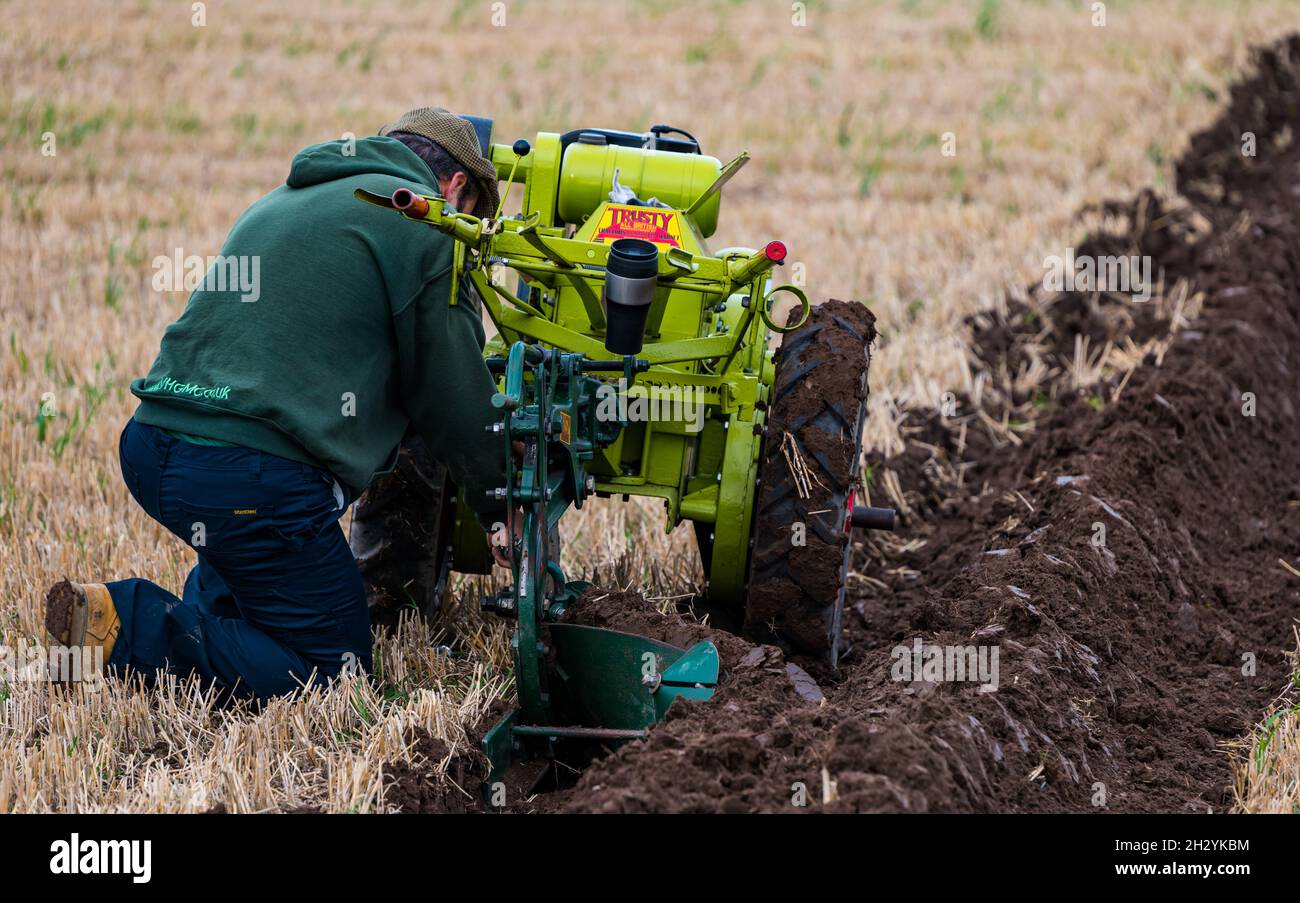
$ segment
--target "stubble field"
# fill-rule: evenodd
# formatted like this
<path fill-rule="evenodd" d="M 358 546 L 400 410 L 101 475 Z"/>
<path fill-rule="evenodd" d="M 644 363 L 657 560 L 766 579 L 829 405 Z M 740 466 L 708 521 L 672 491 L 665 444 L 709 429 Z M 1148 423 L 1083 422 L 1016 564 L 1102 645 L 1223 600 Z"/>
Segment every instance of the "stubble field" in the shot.
<path fill-rule="evenodd" d="M 1219 117 L 1254 45 L 1272 43 L 1295 23 L 1290 2 L 1112 2 L 1101 28 L 1084 2 L 811 2 L 800 26 L 785 2 L 327 2 L 289 6 L 211 1 L 199 26 L 189 3 L 0 2 L 0 490 L 0 645 L 40 642 L 39 601 L 52 581 L 143 576 L 178 589 L 194 556 L 137 509 L 120 480 L 116 438 L 135 406 L 126 384 L 147 370 L 163 328 L 183 310 L 185 295 L 153 290 L 154 257 L 214 253 L 243 207 L 282 181 L 297 148 L 350 133 L 367 135 L 408 108 L 427 104 L 496 117 L 498 140 L 584 126 L 639 129 L 661 121 L 689 129 L 721 159 L 747 149 L 756 161 L 727 188 L 716 248 L 785 239 L 812 295 L 869 301 L 882 335 L 873 358 L 866 462 L 899 461 L 879 487 L 892 503 L 921 508 L 937 466 L 906 465 L 918 442 L 948 448 L 927 425 L 953 398 L 981 413 L 989 456 L 1023 443 L 1036 424 L 1012 409 L 1105 381 L 1112 387 L 1175 328 L 1186 328 L 1205 303 L 1192 277 L 1160 294 L 1162 332 L 1118 342 L 998 363 L 966 319 L 1013 320 L 1025 286 L 1042 280 L 1042 262 L 1124 217 L 1080 210 L 1148 188 L 1168 202 L 1191 136 Z M 413 805 L 393 776 L 423 780 L 418 807 L 472 806 L 473 788 L 454 781 L 472 750 L 470 730 L 510 689 L 504 631 L 475 614 L 476 587 L 468 584 L 434 632 L 458 654 L 443 656 L 421 624 L 378 642 L 379 682 L 358 682 L 250 711 L 221 711 L 183 683 L 149 692 L 116 683 L 64 692 L 33 681 L 0 683 L 0 811 L 392 810 Z M 640 592 L 663 610 L 698 588 L 701 577 L 688 528 L 665 536 L 656 509 L 608 503 L 565 523 L 567 564 L 607 588 Z M 1250 717 L 1210 737 L 1206 757 L 1235 762 L 1236 794 L 1226 802 L 1212 786 L 1178 796 L 1218 809 L 1285 810 L 1297 805 L 1297 724 L 1283 711 L 1252 738 L 1249 729 L 1271 709 L 1261 676 Z M 961 569 L 908 545 L 942 538 L 917 536 L 860 550 L 856 588 L 864 600 L 880 591 L 900 620 L 914 615 L 915 583 L 941 593 Z M 855 807 L 978 808 L 961 779 L 908 793 L 862 792 Z M 627 809 L 635 768 L 619 760 L 585 784 L 575 808 Z M 1280 623 L 1263 657 L 1276 694 L 1296 638 Z M 887 619 L 869 619 L 860 643 L 887 648 L 899 633 Z M 980 399 L 1009 386 L 1012 403 L 1000 421 Z M 1297 578 L 1276 567 L 1277 598 L 1295 602 Z M 970 527 L 997 532 L 1015 512 L 996 509 Z M 1232 230 L 1193 210 L 1188 230 Z M 834 744 L 812 757 L 833 780 Z M 872 762 L 885 775 L 907 743 Z M 646 808 L 681 808 L 691 789 L 675 800 L 652 800 Z M 1034 808 L 1012 793 L 1007 808 Z"/>

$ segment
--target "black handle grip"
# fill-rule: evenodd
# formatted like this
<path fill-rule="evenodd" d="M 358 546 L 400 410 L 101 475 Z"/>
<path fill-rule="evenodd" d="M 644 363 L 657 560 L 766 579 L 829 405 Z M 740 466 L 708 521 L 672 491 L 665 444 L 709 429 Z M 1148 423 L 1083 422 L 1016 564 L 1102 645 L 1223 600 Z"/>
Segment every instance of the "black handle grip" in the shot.
<path fill-rule="evenodd" d="M 583 372 L 624 372 L 624 359 L 602 360 L 587 360 L 581 361 L 581 368 Z M 649 362 L 643 359 L 636 359 L 634 367 L 634 372 L 646 372 L 649 368 Z"/>
<path fill-rule="evenodd" d="M 854 506 L 851 515 L 851 523 L 853 527 L 886 531 L 895 531 L 897 515 L 895 509 L 864 506 Z"/>

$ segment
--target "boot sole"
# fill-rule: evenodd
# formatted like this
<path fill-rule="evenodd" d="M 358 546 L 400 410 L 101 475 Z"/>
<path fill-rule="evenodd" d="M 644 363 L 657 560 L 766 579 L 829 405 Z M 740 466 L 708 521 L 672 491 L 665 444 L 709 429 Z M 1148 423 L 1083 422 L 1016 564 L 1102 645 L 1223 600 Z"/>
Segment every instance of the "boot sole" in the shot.
<path fill-rule="evenodd" d="M 74 626 L 74 620 L 79 620 L 84 632 L 86 603 L 84 596 L 65 578 L 51 587 L 46 596 L 45 626 L 51 637 L 57 642 L 64 645 L 70 645 Z"/>

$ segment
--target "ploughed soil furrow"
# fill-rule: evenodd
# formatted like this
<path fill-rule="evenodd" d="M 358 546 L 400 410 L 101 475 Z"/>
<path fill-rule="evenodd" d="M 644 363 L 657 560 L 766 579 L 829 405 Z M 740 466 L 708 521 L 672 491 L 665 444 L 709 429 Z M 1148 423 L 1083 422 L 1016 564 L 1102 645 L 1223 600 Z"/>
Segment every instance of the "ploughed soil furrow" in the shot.
<path fill-rule="evenodd" d="M 902 534 L 925 543 L 891 557 L 886 568 L 862 551 L 859 568 L 887 588 L 863 593 L 846 619 L 853 646 L 834 676 L 805 661 L 803 671 L 776 650 L 717 633 L 728 677 L 710 703 L 677 705 L 649 737 L 594 763 L 573 788 L 545 804 L 575 811 L 790 811 L 794 809 L 841 811 L 1219 811 L 1231 804 L 1229 743 L 1249 731 L 1285 680 L 1300 581 L 1280 565 L 1300 550 L 1300 427 L 1295 419 L 1300 358 L 1300 37 L 1260 52 L 1254 73 L 1237 86 L 1220 121 L 1195 138 L 1177 170 L 1184 203 L 1167 210 L 1149 193 L 1124 206 L 1131 231 L 1095 242 L 1095 253 L 1149 254 L 1167 286 L 1186 279 L 1205 302 L 1162 355 L 1086 395 L 1054 387 L 1055 406 L 1017 446 L 998 447 L 931 422 L 895 467 L 917 508 Z M 1066 293 L 1031 330 L 1068 359 L 1076 333 L 1099 339 L 1144 338 L 1166 328 L 1130 299 Z M 896 647 L 919 642 L 997 652 L 997 688 L 901 672 Z M 589 612 L 596 623 L 684 642 L 710 633 L 683 617 L 660 618 L 633 596 Z M 1024 335 L 1001 328 L 973 334 L 980 362 L 1013 364 Z M 968 464 L 962 483 L 932 480 L 914 462 L 937 448 Z M 1256 135 L 1256 156 L 1241 154 L 1246 131 Z"/>

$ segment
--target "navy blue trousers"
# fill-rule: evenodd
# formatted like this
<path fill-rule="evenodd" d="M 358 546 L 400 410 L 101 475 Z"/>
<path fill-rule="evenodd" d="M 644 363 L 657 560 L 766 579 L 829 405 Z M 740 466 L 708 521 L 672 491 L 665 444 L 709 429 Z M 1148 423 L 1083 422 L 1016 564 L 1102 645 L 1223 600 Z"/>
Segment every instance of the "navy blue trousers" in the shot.
<path fill-rule="evenodd" d="M 108 666 L 152 676 L 160 669 L 183 675 L 196 674 L 226 697 L 266 699 L 288 693 L 307 683 L 371 668 L 371 631 L 364 584 L 338 521 L 342 511 L 335 497 L 332 476 L 319 468 L 245 448 L 197 445 L 131 420 L 122 433 L 119 452 L 124 480 L 135 499 L 149 515 L 197 551 L 198 559 L 179 598 L 148 580 L 130 579 L 107 584 L 123 626 Z"/>

